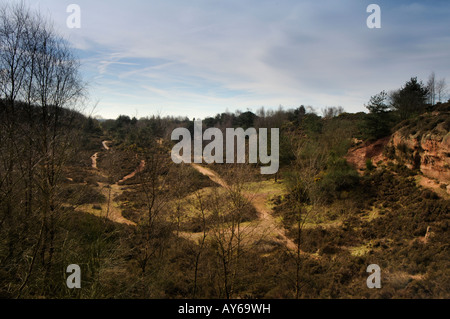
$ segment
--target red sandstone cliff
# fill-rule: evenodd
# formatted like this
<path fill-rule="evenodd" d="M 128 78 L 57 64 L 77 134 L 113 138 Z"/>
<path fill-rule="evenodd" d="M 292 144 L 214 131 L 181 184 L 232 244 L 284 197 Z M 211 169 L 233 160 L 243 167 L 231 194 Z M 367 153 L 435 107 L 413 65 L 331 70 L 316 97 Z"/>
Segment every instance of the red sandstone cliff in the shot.
<path fill-rule="evenodd" d="M 346 158 L 352 164 L 362 173 L 366 166 L 366 160 L 370 158 L 374 166 L 378 166 L 377 163 L 391 161 L 405 164 L 407 167 L 420 170 L 424 176 L 436 179 L 440 182 L 446 184 L 450 184 L 450 137 L 449 129 L 450 121 L 450 113 L 446 112 L 435 112 L 425 114 L 416 119 L 408 121 L 390 136 L 371 143 L 365 143 L 350 149 Z M 450 191 L 450 185 L 449 185 L 446 190 Z"/>

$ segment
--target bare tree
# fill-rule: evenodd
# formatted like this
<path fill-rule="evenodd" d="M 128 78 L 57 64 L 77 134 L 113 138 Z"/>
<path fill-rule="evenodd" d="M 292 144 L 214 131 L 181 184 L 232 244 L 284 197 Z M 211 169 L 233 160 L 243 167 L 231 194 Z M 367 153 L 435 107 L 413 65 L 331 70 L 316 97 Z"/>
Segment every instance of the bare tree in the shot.
<path fill-rule="evenodd" d="M 320 171 L 321 173 L 327 160 L 329 147 L 328 142 L 333 143 L 326 140 L 326 142 L 292 136 L 295 153 L 294 170 L 288 179 L 287 184 L 289 190 L 292 195 L 291 200 L 295 209 L 293 218 L 296 237 L 296 251 L 291 255 L 295 263 L 295 294 L 296 298 L 300 298 L 301 289 L 305 283 L 302 283 L 300 270 L 302 265 L 303 255 L 301 247 L 303 232 L 305 225 L 317 212 L 318 207 L 324 200 L 318 184 Z"/>
<path fill-rule="evenodd" d="M 162 212 L 166 209 L 169 197 L 170 163 L 165 155 L 162 151 L 158 151 L 155 147 L 150 146 L 145 151 L 143 155 L 146 164 L 145 168 L 139 175 L 139 186 L 142 196 L 142 200 L 145 206 L 145 218 L 143 222 L 139 224 L 139 231 L 143 238 L 142 244 L 138 249 L 138 262 L 144 275 L 148 265 L 153 257 L 161 257 L 164 250 L 164 230 L 162 227 L 163 219 L 160 219 Z"/>
<path fill-rule="evenodd" d="M 2 101 L 1 116 L 1 128 L 5 141 L 2 146 L 1 192 L 5 194 L 1 218 L 7 222 L 10 235 L 9 242 L 11 249 L 22 242 L 11 234 L 15 232 L 12 221 L 35 228 L 39 225 L 34 237 L 27 233 L 32 243 L 31 251 L 16 249 L 14 254 L 28 254 L 33 257 L 26 268 L 21 285 L 17 292 L 19 296 L 27 284 L 35 265 L 40 249 L 42 263 L 48 275 L 52 262 L 57 212 L 61 212 L 61 201 L 58 196 L 62 168 L 73 147 L 73 135 L 68 132 L 74 120 L 73 112 L 62 108 L 74 106 L 82 95 L 84 86 L 79 76 L 77 62 L 66 42 L 54 32 L 49 23 L 38 14 L 29 10 L 23 3 L 0 6 L 0 92 Z M 11 214 L 15 208 L 19 213 Z M 12 253 L 6 258 L 12 258 Z M 24 209 L 20 206 L 24 203 Z"/>
<path fill-rule="evenodd" d="M 220 283 L 219 288 L 219 295 L 223 296 L 228 299 L 233 297 L 236 291 L 236 284 L 242 275 L 243 263 L 243 257 L 260 235 L 254 233 L 255 230 L 251 221 L 244 226 L 243 222 L 249 220 L 247 213 L 251 212 L 252 206 L 246 190 L 250 172 L 248 166 L 242 166 L 234 164 L 224 178 L 226 181 L 224 185 L 225 192 L 215 189 L 209 197 L 208 208 L 212 215 L 212 222 L 210 234 L 213 248 L 216 254 L 218 263 L 217 267 L 219 271 L 218 275 Z"/>
<path fill-rule="evenodd" d="M 434 105 L 436 101 L 436 76 L 434 71 L 433 71 L 428 78 L 427 87 L 429 91 L 428 100 L 429 98 L 429 103 L 432 105 Z"/>
<path fill-rule="evenodd" d="M 200 258 L 205 246 L 208 234 L 207 229 L 206 206 L 205 200 L 200 191 L 195 191 L 196 203 L 196 207 L 200 215 L 201 220 L 202 236 L 198 241 L 197 250 L 195 253 L 194 272 L 194 282 L 193 293 L 192 297 L 195 298 L 197 294 L 198 286 L 198 274 L 200 262 Z"/>
<path fill-rule="evenodd" d="M 46 264 L 48 273 L 51 266 L 54 249 L 55 225 L 58 210 L 62 204 L 58 196 L 58 185 L 61 181 L 64 165 L 70 153 L 70 134 L 65 133 L 65 127 L 73 123 L 73 118 L 68 115 L 65 108 L 73 106 L 83 94 L 84 87 L 78 73 L 79 63 L 75 58 L 66 41 L 55 33 L 52 28 L 44 24 L 37 37 L 38 43 L 33 45 L 34 55 L 32 89 L 34 104 L 39 105 L 41 112 L 39 143 L 39 151 L 42 158 L 39 166 L 38 175 L 42 212 L 45 228 L 49 232 L 44 237 L 42 253 L 45 259 L 45 249 L 48 249 Z"/>
<path fill-rule="evenodd" d="M 335 117 L 345 112 L 342 106 L 337 106 L 339 107 L 327 107 L 323 109 L 322 110 L 322 114 L 324 118 L 330 118 Z"/>
<path fill-rule="evenodd" d="M 439 102 L 442 102 L 445 98 L 446 93 L 447 95 L 447 86 L 445 78 L 443 78 L 436 82 L 436 91 Z"/>

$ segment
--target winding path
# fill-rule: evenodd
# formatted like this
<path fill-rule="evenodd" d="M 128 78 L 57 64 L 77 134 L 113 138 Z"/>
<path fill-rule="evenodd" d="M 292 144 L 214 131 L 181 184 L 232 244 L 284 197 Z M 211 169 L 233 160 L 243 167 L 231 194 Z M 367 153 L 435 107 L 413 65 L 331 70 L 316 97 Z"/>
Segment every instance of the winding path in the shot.
<path fill-rule="evenodd" d="M 96 153 L 95 154 L 91 156 L 92 166 L 91 164 L 92 168 L 97 169 L 99 168 L 97 166 L 98 152 Z"/>
<path fill-rule="evenodd" d="M 257 195 L 245 193 L 243 195 L 253 206 L 257 212 L 261 222 L 259 226 L 266 230 L 270 230 L 276 234 L 276 238 L 285 245 L 288 249 L 293 250 L 297 250 L 297 246 L 291 239 L 287 237 L 283 228 L 278 226 L 275 220 L 272 215 L 272 212 L 267 208 L 266 203 L 267 197 L 263 194 L 259 194 Z M 192 167 L 202 174 L 210 178 L 212 181 L 229 190 L 230 188 L 226 181 L 221 178 L 217 173 L 205 167 L 201 166 L 197 164 L 191 163 Z"/>
<path fill-rule="evenodd" d="M 98 169 L 97 164 L 98 156 L 99 152 L 97 152 L 91 156 L 92 165 L 91 165 L 93 169 Z M 110 149 L 107 145 L 106 143 L 110 143 L 110 141 L 102 141 L 102 144 L 105 150 L 109 150 Z"/>
<path fill-rule="evenodd" d="M 285 245 L 289 250 L 296 251 L 298 248 L 294 241 L 287 237 L 284 228 L 279 226 L 272 215 L 272 211 L 266 206 L 267 197 L 266 194 L 254 194 L 244 193 L 243 195 L 253 206 L 257 212 L 260 220 L 261 221 L 258 227 L 275 234 L 275 240 Z M 122 179 L 114 184 L 108 186 L 106 183 L 99 183 L 103 194 L 108 198 L 107 209 L 107 218 L 119 223 L 135 226 L 137 224 L 123 217 L 118 204 L 110 199 L 119 195 L 123 192 L 118 184 L 133 177 L 144 169 L 146 161 L 142 160 L 137 168 L 131 173 L 122 178 Z M 209 178 L 214 182 L 224 188 L 230 190 L 230 187 L 223 178 L 222 178 L 214 171 L 198 164 L 191 163 L 191 166 L 199 172 Z M 96 153 L 91 157 L 92 161 L 92 167 L 98 170 L 97 164 L 98 154 Z M 106 144 L 111 142 L 109 141 L 103 141 L 102 144 L 105 150 L 109 150 L 111 148 Z M 318 258 L 318 256 L 301 251 L 302 254 L 308 255 L 314 258 Z"/>
<path fill-rule="evenodd" d="M 102 141 L 102 146 L 103 144 L 104 149 L 108 150 L 111 148 L 105 143 L 111 143 L 111 141 L 104 140 L 106 141 Z"/>
<path fill-rule="evenodd" d="M 119 181 L 111 185 L 104 183 L 98 182 L 99 186 L 103 195 L 107 198 L 107 203 L 102 205 L 102 210 L 104 209 L 106 212 L 106 217 L 111 220 L 118 223 L 136 226 L 136 223 L 129 220 L 122 216 L 121 210 L 118 204 L 112 199 L 117 196 L 123 193 L 119 184 L 135 176 L 139 172 L 143 170 L 145 166 L 145 162 L 143 159 L 137 169 L 131 173 L 127 175 Z M 92 166 L 96 170 L 100 171 L 97 165 L 97 161 L 99 152 L 98 152 L 91 156 Z M 103 147 L 107 151 L 111 149 L 107 144 L 112 142 L 106 140 L 101 142 Z M 103 173 L 99 172 L 101 176 L 105 176 Z"/>
<path fill-rule="evenodd" d="M 116 184 L 121 183 L 133 177 L 138 173 L 142 171 L 145 167 L 145 163 L 146 164 L 144 160 L 141 160 L 141 161 L 138 167 L 131 173 L 127 175 L 117 182 L 118 183 Z"/>

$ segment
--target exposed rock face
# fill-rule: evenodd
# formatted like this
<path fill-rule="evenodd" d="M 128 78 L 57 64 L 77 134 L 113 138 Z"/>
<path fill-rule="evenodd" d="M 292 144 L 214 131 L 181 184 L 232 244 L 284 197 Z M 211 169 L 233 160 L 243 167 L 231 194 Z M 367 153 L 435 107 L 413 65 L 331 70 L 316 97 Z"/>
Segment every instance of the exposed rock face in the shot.
<path fill-rule="evenodd" d="M 436 131 L 427 133 L 422 135 L 418 133 L 414 135 L 410 134 L 405 136 L 403 130 L 396 131 L 392 136 L 387 146 L 390 150 L 394 152 L 396 158 L 400 159 L 410 168 L 419 169 L 424 175 L 438 180 L 444 183 L 450 183 L 450 133 L 442 130 L 442 125 L 438 125 Z"/>
<path fill-rule="evenodd" d="M 422 138 L 421 145 L 423 152 L 421 164 L 420 169 L 424 174 L 428 176 L 433 177 L 444 182 L 450 182 L 450 133 L 447 133 L 441 140 L 432 138 L 434 136 L 426 137 Z"/>
<path fill-rule="evenodd" d="M 383 152 L 385 147 L 388 143 L 390 141 L 390 137 L 386 137 L 376 141 L 372 143 L 366 143 L 362 144 L 350 149 L 346 157 L 348 162 L 355 166 L 359 173 L 362 173 L 366 167 L 366 162 L 369 158 L 375 167 L 379 161 L 384 161 L 385 159 Z"/>
<path fill-rule="evenodd" d="M 350 149 L 346 158 L 352 164 L 362 173 L 366 167 L 366 163 L 367 159 L 371 159 L 373 165 L 377 166 L 380 161 L 384 163 L 388 161 L 399 162 L 405 164 L 408 168 L 420 170 L 427 177 L 435 179 L 444 184 L 450 184 L 450 141 L 449 124 L 450 113 L 446 112 L 434 112 L 425 114 L 402 127 L 389 137 L 383 138 L 372 143 L 365 143 Z M 450 185 L 447 186 L 449 191 Z"/>

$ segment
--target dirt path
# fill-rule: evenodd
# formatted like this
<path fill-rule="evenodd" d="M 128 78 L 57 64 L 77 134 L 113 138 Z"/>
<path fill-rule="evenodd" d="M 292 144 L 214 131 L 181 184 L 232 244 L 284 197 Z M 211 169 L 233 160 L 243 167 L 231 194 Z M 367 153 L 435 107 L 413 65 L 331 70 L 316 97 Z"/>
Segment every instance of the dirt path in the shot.
<path fill-rule="evenodd" d="M 92 168 L 97 169 L 99 168 L 97 166 L 98 152 L 96 153 L 95 154 L 91 156 L 92 166 Z"/>
<path fill-rule="evenodd" d="M 283 228 L 278 226 L 276 221 L 272 215 L 272 211 L 268 209 L 266 205 L 267 197 L 263 194 L 259 194 L 255 196 L 247 195 L 249 194 L 244 194 L 245 197 L 250 200 L 250 201 L 258 213 L 259 217 L 261 221 L 261 226 L 266 229 L 269 229 L 277 235 L 275 236 L 281 240 L 287 248 L 294 251 L 297 250 L 297 245 L 292 240 L 287 237 Z"/>
<path fill-rule="evenodd" d="M 209 169 L 204 167 L 197 164 L 191 163 L 191 166 L 199 172 L 204 175 L 208 177 L 214 182 L 225 188 L 229 189 L 229 187 L 227 183 L 216 173 L 213 171 Z"/>
<path fill-rule="evenodd" d="M 122 216 L 121 210 L 117 202 L 114 201 L 113 198 L 119 195 L 123 192 L 120 187 L 117 183 L 110 185 L 103 183 L 99 183 L 100 188 L 102 193 L 107 199 L 107 203 L 102 205 L 106 214 L 106 218 L 118 223 L 134 226 L 137 224 L 129 220 Z"/>
<path fill-rule="evenodd" d="M 109 150 L 110 149 L 108 145 L 105 143 L 111 143 L 111 141 L 104 140 L 106 141 L 102 141 L 102 144 L 105 150 Z"/>
<path fill-rule="evenodd" d="M 274 234 L 278 241 L 282 242 L 288 249 L 293 250 L 297 250 L 297 246 L 291 239 L 287 237 L 283 228 L 279 226 L 275 220 L 272 215 L 272 211 L 266 206 L 267 196 L 266 194 L 258 194 L 256 195 L 247 193 L 242 195 L 251 202 L 257 212 L 261 222 L 259 227 Z M 191 166 L 203 175 L 207 176 L 214 182 L 225 188 L 230 189 L 229 185 L 215 172 L 205 167 L 192 163 Z M 315 255 L 307 254 L 315 257 Z M 308 254 L 304 252 L 300 253 Z"/>
<path fill-rule="evenodd" d="M 98 169 L 97 164 L 98 156 L 99 152 L 97 152 L 91 156 L 92 165 L 91 165 L 93 169 Z M 109 150 L 110 149 L 106 143 L 110 143 L 112 141 L 102 141 L 102 145 L 105 150 Z"/>
<path fill-rule="evenodd" d="M 280 227 L 272 215 L 272 211 L 267 207 L 266 203 L 268 194 L 252 194 L 244 193 L 243 195 L 253 206 L 257 212 L 260 220 L 259 228 L 275 235 L 276 241 L 280 242 L 290 250 L 295 251 L 297 250 L 297 246 L 294 241 L 287 237 L 284 228 Z M 106 207 L 107 217 L 113 221 L 119 223 L 136 226 L 137 224 L 123 217 L 117 203 L 112 200 L 115 197 L 123 193 L 119 184 L 133 177 L 144 169 L 146 161 L 142 160 L 137 168 L 131 173 L 122 178 L 121 180 L 114 184 L 108 186 L 106 183 L 99 183 L 102 192 L 108 200 L 108 203 L 101 205 Z M 224 188 L 230 189 L 230 186 L 215 172 L 203 166 L 191 162 L 192 167 L 202 174 L 208 177 L 214 182 Z M 96 153 L 91 157 L 92 161 L 92 167 L 98 170 L 97 163 L 98 153 Z M 109 150 L 111 148 L 106 144 L 111 142 L 109 141 L 103 141 L 102 144 L 105 150 Z M 302 254 L 306 254 L 314 258 L 319 258 L 315 255 L 301 251 Z"/>
<path fill-rule="evenodd" d="M 145 161 L 143 160 L 142 159 L 138 167 L 131 173 L 127 175 L 117 182 L 117 183 L 121 183 L 133 177 L 138 173 L 142 171 L 145 167 Z"/>
<path fill-rule="evenodd" d="M 107 183 L 98 183 L 102 194 L 107 198 L 107 203 L 101 205 L 102 211 L 106 211 L 106 217 L 111 220 L 118 223 L 135 226 L 137 224 L 123 217 L 119 205 L 113 199 L 117 196 L 121 195 L 123 192 L 119 184 L 135 176 L 139 172 L 143 170 L 145 166 L 145 162 L 146 161 L 142 160 L 137 168 L 131 173 L 122 178 L 121 180 L 109 186 Z M 91 156 L 92 168 L 98 171 L 101 176 L 106 177 L 99 169 L 97 165 L 98 156 L 99 152 L 98 152 Z M 108 151 L 111 148 L 106 144 L 112 142 L 104 140 L 102 143 L 103 148 Z"/>

